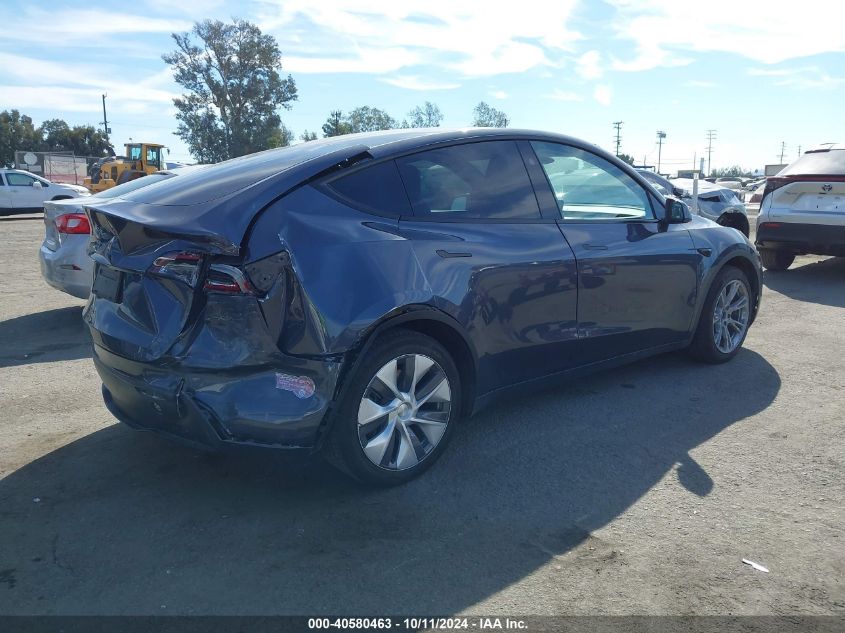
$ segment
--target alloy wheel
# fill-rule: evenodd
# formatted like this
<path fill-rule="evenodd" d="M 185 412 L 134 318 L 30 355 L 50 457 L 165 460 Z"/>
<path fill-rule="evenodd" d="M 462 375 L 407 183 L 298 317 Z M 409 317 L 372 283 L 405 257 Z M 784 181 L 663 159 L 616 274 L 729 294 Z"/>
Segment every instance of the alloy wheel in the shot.
<path fill-rule="evenodd" d="M 725 355 L 734 351 L 741 343 L 748 327 L 749 311 L 749 294 L 746 285 L 739 280 L 733 279 L 724 286 L 719 294 L 714 307 L 713 324 L 713 338 L 716 348 Z"/>
<path fill-rule="evenodd" d="M 358 437 L 364 453 L 373 464 L 387 470 L 406 470 L 417 465 L 433 451 L 445 433 L 451 414 L 451 390 L 448 378 L 442 367 L 430 357 L 419 354 L 407 354 L 395 358 L 384 365 L 371 380 L 365 390 L 358 409 Z"/>

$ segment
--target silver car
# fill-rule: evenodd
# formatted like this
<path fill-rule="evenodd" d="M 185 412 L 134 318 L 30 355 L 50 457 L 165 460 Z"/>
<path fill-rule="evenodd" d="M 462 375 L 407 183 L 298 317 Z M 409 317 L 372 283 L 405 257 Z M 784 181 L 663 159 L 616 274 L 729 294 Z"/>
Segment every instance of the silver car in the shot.
<path fill-rule="evenodd" d="M 701 216 L 714 221 L 721 225 L 735 228 L 748 237 L 749 233 L 749 223 L 745 204 L 737 196 L 737 191 L 699 179 L 697 213 Z M 667 179 L 651 171 L 640 169 L 637 171 L 643 176 L 663 195 L 673 195 L 682 199 L 692 208 L 692 201 L 693 179 Z"/>
<path fill-rule="evenodd" d="M 90 224 L 82 206 L 92 200 L 100 200 L 118 197 L 131 191 L 149 186 L 196 167 L 184 167 L 178 169 L 164 170 L 111 188 L 89 197 L 50 201 L 43 202 L 45 229 L 45 237 L 40 248 L 40 263 L 42 276 L 49 285 L 75 297 L 87 299 L 90 292 L 93 276 L 93 262 L 86 253 L 90 235 Z"/>

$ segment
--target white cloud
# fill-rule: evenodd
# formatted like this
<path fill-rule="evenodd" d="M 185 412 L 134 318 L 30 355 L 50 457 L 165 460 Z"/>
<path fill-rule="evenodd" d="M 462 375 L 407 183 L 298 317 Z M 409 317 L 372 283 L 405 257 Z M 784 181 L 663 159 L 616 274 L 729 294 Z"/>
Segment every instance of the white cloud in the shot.
<path fill-rule="evenodd" d="M 419 63 L 467 77 L 490 76 L 505 73 L 523 72 L 533 68 L 556 65 L 562 55 L 571 54 L 574 44 L 581 36 L 567 27 L 576 0 L 563 0 L 544 6 L 542 19 L 538 19 L 537 12 L 518 5 L 501 5 L 494 8 L 482 3 L 458 3 L 451 0 L 408 0 L 400 3 L 389 0 L 339 0 L 317 3 L 312 0 L 264 0 L 258 11 L 260 26 L 279 40 L 288 67 L 299 72 L 343 72 L 348 71 L 378 73 L 397 71 Z M 356 60 L 354 66 L 343 62 L 351 58 Z M 302 61 L 313 57 L 319 58 L 319 62 Z"/>
<path fill-rule="evenodd" d="M 71 9 L 48 11 L 28 6 L 22 13 L 13 12 L 5 17 L 0 27 L 0 41 L 21 41 L 31 44 L 65 45 L 99 47 L 110 36 L 121 36 L 129 34 L 156 33 L 169 33 L 189 30 L 193 26 L 191 21 L 159 18 L 114 11 L 82 10 Z M 29 54 L 36 52 L 38 48 L 24 45 L 23 50 Z"/>
<path fill-rule="evenodd" d="M 546 98 L 559 101 L 569 101 L 571 102 L 584 100 L 582 96 L 576 93 L 563 91 L 559 89 L 555 89 L 552 93 L 545 95 L 545 99 Z"/>
<path fill-rule="evenodd" d="M 496 99 L 501 100 L 507 99 L 509 97 L 508 93 L 502 90 L 495 90 L 490 93 L 490 95 Z"/>
<path fill-rule="evenodd" d="M 600 79 L 603 74 L 603 69 L 601 65 L 601 55 L 599 51 L 595 50 L 590 50 L 579 57 L 576 63 L 576 72 L 582 77 L 589 80 Z"/>
<path fill-rule="evenodd" d="M 678 65 L 688 61 L 684 52 L 725 52 L 737 54 L 764 63 L 777 63 L 790 59 L 823 53 L 845 51 L 845 5 L 827 0 L 804 0 L 800 6 L 785 2 L 779 3 L 768 0 L 747 0 L 739 6 L 734 0 L 711 0 L 707 5 L 673 0 L 609 0 L 618 10 L 615 27 L 619 37 L 633 41 L 637 53 L 635 58 L 614 64 L 618 70 L 646 70 L 660 66 Z"/>
<path fill-rule="evenodd" d="M 612 90 L 610 86 L 606 85 L 599 85 L 595 87 L 594 94 L 594 99 L 600 104 L 604 106 L 610 105 L 612 98 Z"/>
<path fill-rule="evenodd" d="M 396 76 L 380 78 L 379 81 L 402 88 L 419 91 L 448 90 L 458 88 L 461 84 L 453 82 L 435 81 L 430 81 L 416 75 L 394 75 Z"/>
<path fill-rule="evenodd" d="M 748 74 L 752 76 L 761 76 L 778 78 L 773 83 L 777 86 L 791 87 L 801 89 L 831 89 L 845 83 L 845 77 L 833 77 L 818 67 L 813 66 L 788 69 L 765 69 L 753 68 L 748 70 Z"/>

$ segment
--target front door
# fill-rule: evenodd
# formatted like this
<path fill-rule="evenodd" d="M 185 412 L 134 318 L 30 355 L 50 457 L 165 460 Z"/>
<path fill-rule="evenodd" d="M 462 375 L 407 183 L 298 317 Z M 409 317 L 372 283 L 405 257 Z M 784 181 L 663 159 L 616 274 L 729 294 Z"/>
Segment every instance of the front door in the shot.
<path fill-rule="evenodd" d="M 478 394 L 514 383 L 552 373 L 571 366 L 576 356 L 570 346 L 577 341 L 577 299 L 575 258 L 553 219 L 543 219 L 517 144 L 511 141 L 490 141 L 463 144 L 418 153 L 396 160 L 415 215 L 400 219 L 400 231 L 410 242 L 435 297 L 444 303 L 440 307 L 461 322 L 475 347 L 478 358 Z"/>
<path fill-rule="evenodd" d="M 634 179 L 612 163 L 589 151 L 559 143 L 531 142 L 545 173 L 559 209 L 559 226 L 576 257 L 578 269 L 578 334 L 586 362 L 593 362 L 684 340 L 691 331 L 698 288 L 698 272 L 701 260 L 687 229 L 682 225 L 661 225 L 658 221 L 653 196 Z"/>

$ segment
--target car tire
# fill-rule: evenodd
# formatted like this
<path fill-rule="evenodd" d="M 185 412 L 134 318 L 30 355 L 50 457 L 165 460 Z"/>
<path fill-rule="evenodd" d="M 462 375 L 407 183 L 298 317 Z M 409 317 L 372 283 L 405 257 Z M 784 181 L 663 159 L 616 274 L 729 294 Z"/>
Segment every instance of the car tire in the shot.
<path fill-rule="evenodd" d="M 726 266 L 718 274 L 711 286 L 703 306 L 697 327 L 689 350 L 694 359 L 713 364 L 726 362 L 734 357 L 742 347 L 750 324 L 753 297 L 750 284 L 744 272 L 732 266 Z"/>
<path fill-rule="evenodd" d="M 795 255 L 785 251 L 770 249 L 760 249 L 759 251 L 761 258 L 762 264 L 767 270 L 776 271 L 784 271 L 788 269 L 794 261 Z"/>
<path fill-rule="evenodd" d="M 371 347 L 344 389 L 340 402 L 333 415 L 323 454 L 330 463 L 360 482 L 384 486 L 401 484 L 421 474 L 439 458 L 448 443 L 461 411 L 461 395 L 460 378 L 456 365 L 444 347 L 433 338 L 411 330 L 397 329 L 384 334 Z"/>

